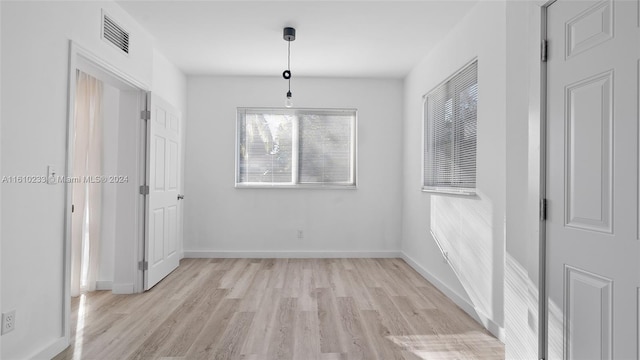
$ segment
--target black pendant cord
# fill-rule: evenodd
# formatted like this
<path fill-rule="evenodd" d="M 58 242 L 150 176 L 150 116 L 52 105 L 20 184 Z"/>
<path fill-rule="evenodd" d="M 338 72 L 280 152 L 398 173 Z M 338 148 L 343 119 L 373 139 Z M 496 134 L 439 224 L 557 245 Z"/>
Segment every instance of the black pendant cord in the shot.
<path fill-rule="evenodd" d="M 285 104 L 287 107 L 291 107 L 291 96 L 292 98 L 291 89 L 291 76 L 292 78 L 291 69 L 291 42 L 295 40 L 295 29 L 290 27 L 285 27 L 283 30 L 283 38 L 287 43 L 287 68 L 282 74 L 284 79 L 288 81 L 288 90 L 286 95 L 287 99 Z"/>
<path fill-rule="evenodd" d="M 287 68 L 289 71 L 290 73 L 290 49 L 291 41 L 287 41 L 288 45 L 288 64 Z M 291 84 L 291 77 L 289 77 L 288 82 L 288 91 L 290 94 Z"/>

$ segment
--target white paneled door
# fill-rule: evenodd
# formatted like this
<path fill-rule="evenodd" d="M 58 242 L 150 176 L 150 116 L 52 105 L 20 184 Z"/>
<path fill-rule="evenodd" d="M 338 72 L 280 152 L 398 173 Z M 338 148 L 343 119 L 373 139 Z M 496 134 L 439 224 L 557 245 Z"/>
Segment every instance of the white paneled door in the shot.
<path fill-rule="evenodd" d="M 155 95 L 151 93 L 148 97 L 148 108 L 150 112 L 147 128 L 147 181 L 148 187 L 146 221 L 145 248 L 145 260 L 147 264 L 147 269 L 144 273 L 144 285 L 145 291 L 149 289 L 178 267 L 179 261 L 179 232 L 182 228 L 179 223 L 180 219 L 178 208 L 180 179 L 179 165 L 181 146 L 180 140 L 181 118 L 180 113 L 170 105 Z"/>
<path fill-rule="evenodd" d="M 638 359 L 638 287 L 640 283 L 638 220 L 638 130 L 638 80 L 640 49 L 638 0 L 581 1 L 559 0 L 548 7 L 547 120 L 547 189 L 548 207 L 547 230 L 548 347 L 550 359 Z"/>

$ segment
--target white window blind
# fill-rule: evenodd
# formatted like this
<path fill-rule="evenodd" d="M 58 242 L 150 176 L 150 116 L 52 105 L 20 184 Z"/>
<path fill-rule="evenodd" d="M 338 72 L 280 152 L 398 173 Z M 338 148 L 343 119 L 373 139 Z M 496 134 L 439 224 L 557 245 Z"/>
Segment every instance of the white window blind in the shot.
<path fill-rule="evenodd" d="M 292 115 L 272 113 L 246 113 L 238 128 L 241 140 L 240 149 L 238 181 L 242 183 L 292 183 L 293 135 L 293 127 L 294 123 Z"/>
<path fill-rule="evenodd" d="M 302 109 L 262 109 L 238 108 L 237 133 L 238 137 L 236 187 L 355 187 L 355 146 L 356 110 L 325 110 Z"/>
<path fill-rule="evenodd" d="M 477 117 L 478 86 L 477 79 L 477 59 L 458 72 L 426 95 L 424 103 L 424 163 L 423 190 L 430 191 L 462 193 L 471 194 L 475 193 L 476 183 L 476 159 Z"/>

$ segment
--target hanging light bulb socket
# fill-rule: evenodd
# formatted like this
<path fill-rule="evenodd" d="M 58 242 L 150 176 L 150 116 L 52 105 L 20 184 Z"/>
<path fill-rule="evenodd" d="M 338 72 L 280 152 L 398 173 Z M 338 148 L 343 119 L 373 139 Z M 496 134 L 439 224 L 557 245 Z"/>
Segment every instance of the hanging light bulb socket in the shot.
<path fill-rule="evenodd" d="M 292 95 L 290 91 L 288 91 L 287 94 L 285 102 L 285 107 L 289 108 L 293 106 L 293 101 L 292 103 L 291 97 Z"/>
<path fill-rule="evenodd" d="M 288 81 L 288 90 L 286 94 L 285 107 L 292 107 L 292 103 L 291 96 L 292 98 L 291 87 L 291 78 L 292 76 L 290 68 L 291 50 L 290 52 L 291 42 L 295 40 L 296 32 L 295 28 L 289 27 L 285 27 L 283 30 L 283 38 L 287 43 L 288 47 L 287 64 L 287 68 L 282 74 L 283 78 Z"/>

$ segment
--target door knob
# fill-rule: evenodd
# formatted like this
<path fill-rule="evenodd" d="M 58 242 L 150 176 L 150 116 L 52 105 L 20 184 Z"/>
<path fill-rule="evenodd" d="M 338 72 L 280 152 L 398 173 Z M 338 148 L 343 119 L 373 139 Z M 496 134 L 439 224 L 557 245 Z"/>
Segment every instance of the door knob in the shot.
<path fill-rule="evenodd" d="M 182 200 L 184 199 L 184 195 L 182 194 L 178 194 L 177 198 L 178 200 Z"/>

